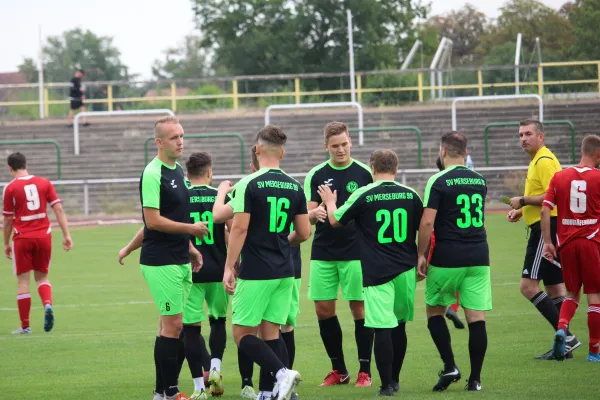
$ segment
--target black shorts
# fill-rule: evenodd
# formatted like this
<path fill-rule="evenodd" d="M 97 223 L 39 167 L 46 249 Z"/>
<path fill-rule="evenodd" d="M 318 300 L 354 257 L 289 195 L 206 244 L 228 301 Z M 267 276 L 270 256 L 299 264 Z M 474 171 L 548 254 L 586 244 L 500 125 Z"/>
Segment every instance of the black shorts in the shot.
<path fill-rule="evenodd" d="M 70 103 L 70 109 L 72 110 L 76 110 L 80 108 L 85 105 L 82 100 L 71 100 Z"/>
<path fill-rule="evenodd" d="M 541 223 L 538 222 L 530 226 L 529 238 L 527 246 L 522 276 L 524 278 L 543 281 L 545 286 L 559 284 L 564 282 L 561 269 L 543 257 L 543 247 L 544 243 L 541 228 Z M 551 216 L 551 237 L 553 243 L 556 247 L 557 218 Z"/>

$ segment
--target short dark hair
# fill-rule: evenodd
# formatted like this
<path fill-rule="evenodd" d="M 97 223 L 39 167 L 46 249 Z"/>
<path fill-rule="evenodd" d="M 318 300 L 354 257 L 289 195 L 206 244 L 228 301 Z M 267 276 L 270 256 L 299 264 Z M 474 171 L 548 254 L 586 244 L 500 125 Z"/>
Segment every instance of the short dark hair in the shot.
<path fill-rule="evenodd" d="M 588 135 L 584 137 L 582 142 L 581 151 L 584 154 L 590 156 L 594 156 L 597 151 L 600 150 L 600 136 L 596 135 Z"/>
<path fill-rule="evenodd" d="M 441 145 L 446 151 L 451 158 L 466 157 L 467 149 L 467 137 L 463 133 L 456 131 L 451 131 L 444 134 L 441 139 Z"/>
<path fill-rule="evenodd" d="M 256 154 L 256 145 L 253 145 L 251 148 L 251 161 L 255 169 L 260 169 L 260 167 L 257 155 Z"/>
<path fill-rule="evenodd" d="M 19 152 L 15 152 L 15 153 L 10 154 L 7 159 L 7 163 L 14 171 L 26 169 L 27 165 L 26 158 L 23 154 Z"/>
<path fill-rule="evenodd" d="M 336 136 L 345 133 L 349 135 L 348 127 L 345 123 L 336 121 L 334 121 L 329 123 L 325 126 L 324 133 L 325 143 L 328 143 L 328 139 L 333 136 Z"/>
<path fill-rule="evenodd" d="M 284 146 L 287 140 L 287 136 L 284 131 L 279 127 L 274 125 L 268 124 L 258 132 L 256 136 L 256 143 L 262 144 L 259 142 L 265 142 L 268 144 L 278 146 Z"/>
<path fill-rule="evenodd" d="M 519 126 L 526 126 L 533 125 L 535 128 L 537 132 L 542 133 L 544 132 L 544 126 L 539 120 L 527 119 L 519 122 Z"/>
<path fill-rule="evenodd" d="M 388 149 L 382 150 L 376 150 L 371 153 L 370 160 L 370 164 L 374 170 L 375 173 L 385 173 L 396 174 L 398 170 L 398 158 L 395 152 Z"/>
<path fill-rule="evenodd" d="M 445 169 L 442 162 L 441 157 L 438 156 L 438 157 L 436 161 L 436 165 L 439 170 L 442 171 Z"/>
<path fill-rule="evenodd" d="M 199 177 L 205 175 L 212 166 L 212 159 L 210 155 L 206 152 L 198 152 L 190 155 L 186 163 L 186 167 L 188 174 L 193 177 Z"/>

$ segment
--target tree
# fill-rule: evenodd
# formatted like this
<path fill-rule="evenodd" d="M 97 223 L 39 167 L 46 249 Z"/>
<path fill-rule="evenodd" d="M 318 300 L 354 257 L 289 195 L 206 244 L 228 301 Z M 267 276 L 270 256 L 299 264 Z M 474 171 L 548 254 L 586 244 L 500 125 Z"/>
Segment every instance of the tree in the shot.
<path fill-rule="evenodd" d="M 84 31 L 78 28 L 63 33 L 61 36 L 49 36 L 43 50 L 44 78 L 46 82 L 62 82 L 69 81 L 73 75 L 75 69 L 78 65 L 85 70 L 87 80 L 91 81 L 100 80 L 118 80 L 123 78 L 125 68 L 120 59 L 120 52 L 112 43 L 113 38 L 98 36 L 88 30 Z M 19 69 L 27 74 L 27 78 L 37 82 L 37 70 L 36 63 L 30 58 L 25 58 Z"/>
<path fill-rule="evenodd" d="M 532 52 L 535 46 L 535 39 L 539 36 L 544 56 L 551 54 L 550 58 L 556 58 L 557 54 L 563 55 L 573 44 L 572 28 L 565 16 L 535 0 L 512 0 L 503 7 L 495 25 L 491 26 L 489 32 L 481 38 L 481 42 L 477 49 L 477 53 L 483 56 L 491 53 L 495 47 L 508 43 L 515 43 L 518 33 L 522 33 L 523 54 Z"/>
<path fill-rule="evenodd" d="M 456 66 L 462 65 L 473 64 L 477 58 L 475 50 L 479 44 L 481 37 L 487 33 L 488 27 L 488 21 L 486 15 L 468 3 L 462 9 L 431 18 L 426 24 L 437 31 L 439 41 L 443 37 L 447 37 L 453 41 L 452 64 Z"/>
<path fill-rule="evenodd" d="M 346 10 L 351 8 L 353 15 L 354 38 L 357 70 L 372 69 L 380 65 L 397 63 L 399 51 L 410 46 L 414 38 L 414 21 L 416 17 L 425 17 L 427 9 L 421 5 L 420 0 L 382 0 L 375 2 L 367 2 L 360 0 L 248 0 L 193 0 L 197 26 L 206 35 L 202 45 L 215 50 L 215 66 L 225 66 L 232 74 L 263 74 L 340 71 L 348 70 L 348 58 Z"/>
<path fill-rule="evenodd" d="M 209 63 L 206 49 L 201 46 L 202 39 L 197 36 L 189 35 L 184 38 L 183 42 L 176 47 L 169 48 L 164 51 L 165 59 L 155 61 L 152 67 L 153 75 L 158 79 L 181 79 L 198 78 L 208 75 L 209 69 Z"/>
<path fill-rule="evenodd" d="M 600 27 L 598 21 L 600 21 L 600 0 L 578 0 L 563 6 L 567 11 L 569 20 L 573 26 L 574 45 L 572 50 L 572 54 L 579 59 L 596 60 L 600 59 Z"/>

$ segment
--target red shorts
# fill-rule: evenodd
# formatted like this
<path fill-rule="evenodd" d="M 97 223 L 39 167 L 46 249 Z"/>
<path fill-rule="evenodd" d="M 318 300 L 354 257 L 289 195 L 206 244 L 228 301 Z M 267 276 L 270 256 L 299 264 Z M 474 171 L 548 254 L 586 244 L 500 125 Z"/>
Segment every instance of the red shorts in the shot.
<path fill-rule="evenodd" d="M 427 259 L 428 264 L 430 263 L 433 253 L 435 246 L 435 235 L 433 231 L 432 233 L 430 245 L 430 249 L 428 255 L 428 261 Z"/>
<path fill-rule="evenodd" d="M 49 269 L 52 249 L 52 239 L 50 234 L 46 238 L 26 238 L 18 239 L 13 242 L 13 268 L 16 276 L 28 272 L 32 270 L 47 274 Z"/>
<path fill-rule="evenodd" d="M 562 246 L 560 250 L 560 260 L 562 264 L 563 277 L 567 291 L 578 294 L 583 284 L 585 294 L 591 294 L 600 293 L 600 244 L 594 241 L 583 238 L 577 238 Z"/>

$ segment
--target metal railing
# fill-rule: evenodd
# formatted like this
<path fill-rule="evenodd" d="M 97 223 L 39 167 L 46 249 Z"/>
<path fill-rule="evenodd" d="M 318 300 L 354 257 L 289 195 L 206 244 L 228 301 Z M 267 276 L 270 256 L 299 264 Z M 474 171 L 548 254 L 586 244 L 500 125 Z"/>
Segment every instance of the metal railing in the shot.
<path fill-rule="evenodd" d="M 238 133 L 207 133 L 205 134 L 187 134 L 183 137 L 186 139 L 220 138 L 237 138 L 239 142 L 240 148 L 240 170 L 243 175 L 245 172 L 245 151 L 246 147 L 244 138 Z M 149 164 L 149 143 L 156 139 L 154 137 L 150 137 L 145 140 L 144 145 L 144 155 L 145 165 Z"/>
<path fill-rule="evenodd" d="M 61 168 L 61 161 L 62 161 L 60 145 L 57 140 L 48 140 L 44 139 L 42 140 L 4 140 L 0 141 L 0 145 L 17 145 L 26 144 L 35 145 L 46 144 L 50 144 L 54 145 L 56 149 L 57 159 L 57 179 L 61 179 L 62 175 Z"/>
<path fill-rule="evenodd" d="M 417 162 L 418 168 L 422 168 L 422 136 L 421 131 L 418 127 L 414 126 L 391 126 L 393 127 L 365 128 L 361 131 L 365 133 L 374 132 L 394 132 L 405 131 L 414 132 L 417 137 Z M 350 133 L 358 131 L 356 129 L 350 129 Z M 329 158 L 329 153 L 325 155 Z"/>
<path fill-rule="evenodd" d="M 543 97 L 546 87 L 562 85 L 572 87 L 576 85 L 595 85 L 600 96 L 600 61 L 574 61 L 570 62 L 552 62 L 539 64 L 521 65 L 521 69 L 537 70 L 537 76 L 534 81 L 533 72 L 530 82 L 515 82 L 511 80 L 504 82 L 484 82 L 483 72 L 496 71 L 514 71 L 514 65 L 504 66 L 464 67 L 452 69 L 438 69 L 434 72 L 449 73 L 465 72 L 471 74 L 468 80 L 476 83 L 449 85 L 426 85 L 423 79 L 432 71 L 428 69 L 394 70 L 364 71 L 356 73 L 356 87 L 357 101 L 362 102 L 362 96 L 369 93 L 410 92 L 415 93 L 419 102 L 424 102 L 426 93 L 432 90 L 467 90 L 480 97 L 486 95 L 486 89 L 496 90 L 502 88 L 537 88 L 537 94 Z M 170 102 L 171 109 L 176 112 L 178 102 L 188 100 L 232 99 L 232 108 L 238 110 L 240 99 L 255 99 L 281 97 L 295 98 L 295 104 L 301 104 L 303 99 L 312 96 L 339 95 L 351 95 L 351 88 L 343 88 L 336 90 L 301 90 L 303 80 L 312 80 L 322 78 L 347 78 L 349 72 L 336 73 L 287 74 L 255 76 L 211 77 L 174 82 L 170 81 L 162 81 L 152 82 L 158 85 L 171 85 L 166 96 L 113 97 L 113 88 L 117 86 L 127 86 L 138 82 L 112 81 L 86 82 L 87 86 L 96 86 L 106 88 L 106 98 L 85 99 L 88 104 L 106 104 L 108 111 L 112 111 L 115 102 L 130 103 L 150 103 L 158 101 Z M 591 79 L 573 79 L 549 81 L 544 80 L 544 71 L 555 68 L 566 67 L 571 69 L 596 65 L 596 76 Z M 0 107 L 39 106 L 41 102 L 45 110 L 45 115 L 49 115 L 49 105 L 68 105 L 70 100 L 50 100 L 49 95 L 49 88 L 67 88 L 69 83 L 46 83 L 44 87 L 44 95 L 42 99 L 23 101 L 0 101 Z M 246 93 L 239 93 L 240 82 L 270 81 L 294 80 L 294 91 L 285 91 Z M 183 86 L 208 82 L 230 83 L 231 91 L 218 94 L 196 95 L 177 95 L 177 84 Z M 403 76 L 416 78 L 417 86 L 372 87 L 363 86 L 363 78 L 386 75 Z M 0 89 L 5 88 L 38 88 L 38 84 L 12 84 L 0 85 Z M 573 91 L 568 89 L 569 94 Z"/>
<path fill-rule="evenodd" d="M 488 144 L 489 129 L 495 127 L 519 127 L 520 123 L 518 122 L 497 122 L 495 123 L 489 123 L 485 126 L 484 131 L 484 141 L 485 163 L 486 167 L 489 167 L 489 142 Z M 550 120 L 541 122 L 545 125 L 543 126 L 554 125 L 566 125 L 570 128 L 571 134 L 571 163 L 575 163 L 576 159 L 575 128 L 572 122 L 568 120 Z"/>
<path fill-rule="evenodd" d="M 119 209 L 119 215 L 140 213 L 138 186 L 140 177 L 134 178 L 98 179 L 68 180 L 58 180 L 52 181 L 65 203 L 65 207 L 70 214 L 82 214 L 86 216 L 92 214 L 92 208 L 95 214 L 103 214 L 98 206 L 91 206 L 99 202 L 98 197 L 103 195 L 108 203 L 115 203 L 115 199 L 121 199 L 128 196 L 128 209 Z M 482 173 L 488 182 L 488 198 L 485 202 L 503 207 L 500 200 L 503 195 L 516 195 L 520 189 L 509 188 L 504 181 L 507 174 L 524 183 L 527 166 L 519 165 L 520 166 L 488 167 L 478 168 L 477 172 Z M 397 180 L 403 184 L 408 184 L 419 191 L 423 191 L 426 183 L 430 176 L 438 172 L 438 169 L 408 169 L 398 171 Z M 226 180 L 239 180 L 247 175 L 241 174 L 233 175 L 214 175 L 212 180 L 216 183 Z M 69 191 L 64 189 L 75 186 L 83 186 L 80 191 L 70 189 L 68 196 L 62 196 L 60 192 Z M 308 173 L 291 173 L 290 176 L 300 179 L 305 177 Z M 113 189 L 102 192 L 102 187 Z M 83 206 L 83 210 L 78 211 L 74 208 Z M 4 182 L 0 184 L 0 189 L 8 183 Z M 90 191 L 95 196 L 92 202 Z"/>
<path fill-rule="evenodd" d="M 75 155 L 79 155 L 80 151 L 79 132 L 79 119 L 83 117 L 95 117 L 118 116 L 139 115 L 143 115 L 166 114 L 173 116 L 175 115 L 173 111 L 169 109 L 152 109 L 150 110 L 136 110 L 114 111 L 107 111 L 93 112 L 95 111 L 87 112 L 80 112 L 75 116 L 73 124 L 74 124 L 74 151 Z"/>

